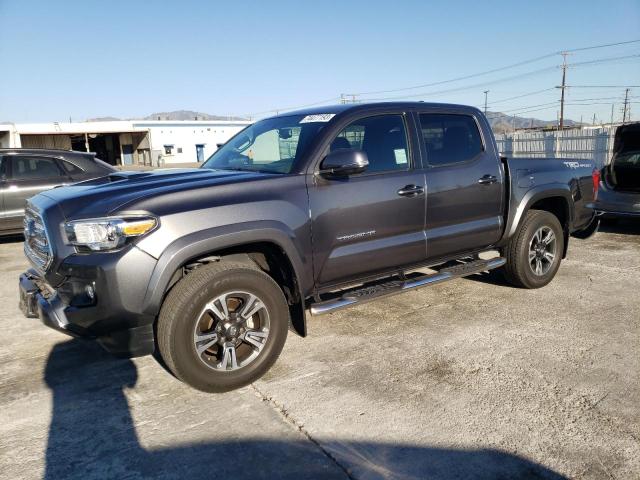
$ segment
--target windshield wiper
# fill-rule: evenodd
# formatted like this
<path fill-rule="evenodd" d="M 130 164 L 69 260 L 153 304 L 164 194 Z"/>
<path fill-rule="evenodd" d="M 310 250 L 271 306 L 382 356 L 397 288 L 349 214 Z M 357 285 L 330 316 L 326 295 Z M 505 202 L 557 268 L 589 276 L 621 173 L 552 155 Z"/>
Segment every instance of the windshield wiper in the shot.
<path fill-rule="evenodd" d="M 237 171 L 249 172 L 264 173 L 281 173 L 275 171 L 260 169 L 251 168 L 231 167 L 220 167 L 214 169 L 218 170 Z"/>

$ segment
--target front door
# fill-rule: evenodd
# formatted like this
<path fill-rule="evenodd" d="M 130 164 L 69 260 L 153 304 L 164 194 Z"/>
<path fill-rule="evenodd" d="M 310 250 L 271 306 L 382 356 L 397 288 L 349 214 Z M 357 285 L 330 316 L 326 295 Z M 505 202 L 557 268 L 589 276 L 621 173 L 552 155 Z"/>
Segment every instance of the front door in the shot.
<path fill-rule="evenodd" d="M 503 192 L 504 178 L 492 142 L 483 139 L 478 126 L 478 120 L 470 115 L 464 114 L 421 113 L 419 119 L 423 140 L 423 152 L 426 159 L 427 208 L 426 219 L 427 252 L 429 259 L 433 260 L 487 247 L 498 241 L 502 232 Z"/>
<path fill-rule="evenodd" d="M 196 158 L 198 163 L 200 163 L 204 161 L 204 145 L 202 144 L 197 144 L 196 147 Z"/>
<path fill-rule="evenodd" d="M 5 230 L 20 230 L 22 226 L 25 205 L 27 199 L 41 192 L 71 181 L 56 159 L 48 157 L 31 155 L 10 155 L 5 157 L 8 168 L 7 179 L 4 183 L 3 189 L 5 222 Z"/>
<path fill-rule="evenodd" d="M 129 144 L 123 144 L 122 147 L 123 161 L 123 165 L 132 165 L 133 163 L 133 145 Z"/>
<path fill-rule="evenodd" d="M 424 173 L 414 166 L 414 160 L 407 135 L 407 118 L 401 114 L 385 114 L 356 120 L 341 131 L 332 143 L 330 149 L 359 149 L 367 154 L 369 165 L 364 173 L 337 179 L 328 179 L 316 175 L 309 188 L 314 256 L 314 267 L 317 284 L 321 288 L 348 282 L 353 279 L 399 269 L 403 266 L 418 263 L 425 259 L 424 221 L 425 217 Z"/>

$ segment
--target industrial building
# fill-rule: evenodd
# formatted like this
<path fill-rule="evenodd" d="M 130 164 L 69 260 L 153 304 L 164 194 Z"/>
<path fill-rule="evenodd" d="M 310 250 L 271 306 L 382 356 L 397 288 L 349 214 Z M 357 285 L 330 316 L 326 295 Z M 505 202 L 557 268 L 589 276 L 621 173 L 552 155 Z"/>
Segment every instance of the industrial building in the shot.
<path fill-rule="evenodd" d="M 95 152 L 97 157 L 113 165 L 128 166 L 160 166 L 174 164 L 202 162 L 216 150 L 218 145 L 224 143 L 251 122 L 243 121 L 195 120 L 191 121 L 150 120 L 115 121 L 33 123 L 25 124 L 0 124 L 0 148 L 56 148 Z"/>

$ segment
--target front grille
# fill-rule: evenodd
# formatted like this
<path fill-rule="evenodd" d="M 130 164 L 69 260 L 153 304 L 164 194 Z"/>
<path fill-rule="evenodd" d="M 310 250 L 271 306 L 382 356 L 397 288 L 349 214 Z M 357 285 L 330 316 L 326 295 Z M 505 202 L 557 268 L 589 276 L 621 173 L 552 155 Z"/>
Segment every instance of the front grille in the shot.
<path fill-rule="evenodd" d="M 49 267 L 52 257 L 52 253 L 44 223 L 41 216 L 32 208 L 28 206 L 25 211 L 24 222 L 24 235 L 25 239 L 24 246 L 24 250 L 25 254 L 32 264 L 40 271 L 44 271 Z"/>

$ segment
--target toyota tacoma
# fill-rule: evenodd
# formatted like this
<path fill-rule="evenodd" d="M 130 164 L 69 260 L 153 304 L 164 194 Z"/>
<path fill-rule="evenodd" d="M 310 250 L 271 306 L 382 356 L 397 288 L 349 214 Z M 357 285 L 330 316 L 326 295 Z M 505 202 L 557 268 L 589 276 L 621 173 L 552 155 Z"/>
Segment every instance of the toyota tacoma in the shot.
<path fill-rule="evenodd" d="M 417 288 L 501 267 L 508 282 L 522 288 L 541 288 L 552 280 L 566 254 L 570 235 L 594 232 L 594 202 L 600 174 L 587 160 L 501 158 L 487 120 L 476 107 L 423 103 L 380 103 L 316 108 L 259 120 L 219 148 L 200 168 L 119 173 L 38 194 L 29 201 L 24 224 L 24 250 L 33 267 L 20 276 L 20 306 L 27 317 L 39 317 L 46 325 L 74 336 L 93 338 L 114 354 L 134 356 L 156 353 L 177 378 L 203 391 L 220 392 L 244 386 L 262 376 L 276 361 L 290 329 L 302 337 L 307 335 L 306 316 L 323 314 Z"/>

